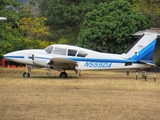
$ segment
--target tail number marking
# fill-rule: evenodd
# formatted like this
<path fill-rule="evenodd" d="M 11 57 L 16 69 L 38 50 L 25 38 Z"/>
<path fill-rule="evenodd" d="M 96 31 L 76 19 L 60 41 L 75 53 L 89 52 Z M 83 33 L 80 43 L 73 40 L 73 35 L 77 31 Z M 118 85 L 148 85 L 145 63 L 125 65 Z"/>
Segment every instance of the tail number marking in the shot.
<path fill-rule="evenodd" d="M 86 62 L 84 66 L 84 67 L 88 67 L 99 68 L 111 68 L 112 64 L 111 62 Z"/>

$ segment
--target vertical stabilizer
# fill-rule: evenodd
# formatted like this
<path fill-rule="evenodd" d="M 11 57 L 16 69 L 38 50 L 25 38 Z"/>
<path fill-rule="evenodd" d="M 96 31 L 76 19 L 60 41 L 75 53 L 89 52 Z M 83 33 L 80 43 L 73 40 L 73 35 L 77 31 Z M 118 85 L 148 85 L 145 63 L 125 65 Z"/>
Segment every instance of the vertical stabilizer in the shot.
<path fill-rule="evenodd" d="M 126 53 L 126 55 L 130 60 L 145 61 L 151 63 L 152 63 L 152 62 L 154 51 L 156 44 L 157 34 L 153 33 L 145 33 L 139 41 Z"/>

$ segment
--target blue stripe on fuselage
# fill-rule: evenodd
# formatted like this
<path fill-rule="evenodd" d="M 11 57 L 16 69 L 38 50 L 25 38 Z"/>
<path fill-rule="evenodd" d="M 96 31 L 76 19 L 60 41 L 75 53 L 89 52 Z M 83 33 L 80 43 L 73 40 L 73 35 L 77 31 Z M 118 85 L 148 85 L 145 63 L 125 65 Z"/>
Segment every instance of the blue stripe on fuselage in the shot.
<path fill-rule="evenodd" d="M 36 58 L 41 59 L 45 59 L 50 60 L 50 58 L 42 57 L 33 57 Z"/>
<path fill-rule="evenodd" d="M 49 59 L 50 61 L 50 58 L 42 57 L 35 57 L 33 58 L 43 59 L 47 59 L 48 60 Z M 29 55 L 28 59 L 32 59 L 31 55 L 30 57 Z"/>
<path fill-rule="evenodd" d="M 119 63 L 123 63 L 130 62 L 137 63 L 137 60 L 127 60 L 115 59 L 111 59 L 97 58 L 85 58 L 77 57 L 74 57 L 70 58 L 63 58 L 65 59 L 74 60 L 72 61 L 86 62 L 106 62 Z M 34 58 L 45 59 L 50 60 L 50 58 L 42 57 L 36 57 Z M 31 57 L 28 58 L 31 59 Z"/>
<path fill-rule="evenodd" d="M 3 56 L 6 58 L 18 58 L 23 59 L 25 57 L 23 56 Z"/>
<path fill-rule="evenodd" d="M 114 59 L 110 59 L 96 58 L 80 58 L 76 57 L 78 58 L 74 57 L 76 58 L 67 58 L 70 60 L 79 61 L 84 62 L 88 61 L 89 62 L 106 62 L 119 63 L 123 63 L 130 62 L 137 63 L 137 60 L 128 60 Z"/>

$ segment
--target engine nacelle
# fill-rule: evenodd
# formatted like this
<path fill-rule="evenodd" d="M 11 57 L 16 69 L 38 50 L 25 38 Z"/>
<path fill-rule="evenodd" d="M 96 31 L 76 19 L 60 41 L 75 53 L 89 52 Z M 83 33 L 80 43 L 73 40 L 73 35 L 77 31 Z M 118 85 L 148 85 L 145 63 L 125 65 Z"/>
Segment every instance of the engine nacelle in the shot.
<path fill-rule="evenodd" d="M 32 59 L 34 64 L 37 66 L 45 67 L 49 67 L 49 64 L 48 63 L 50 62 L 50 58 L 46 55 L 34 54 L 33 56 L 32 54 Z"/>

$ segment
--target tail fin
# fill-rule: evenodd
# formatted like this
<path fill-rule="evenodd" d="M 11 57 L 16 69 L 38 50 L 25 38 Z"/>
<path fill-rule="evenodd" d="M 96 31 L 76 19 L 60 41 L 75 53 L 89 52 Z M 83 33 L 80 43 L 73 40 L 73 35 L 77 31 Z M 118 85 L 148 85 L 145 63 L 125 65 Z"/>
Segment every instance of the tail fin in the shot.
<path fill-rule="evenodd" d="M 140 40 L 136 42 L 136 43 L 125 55 L 128 59 L 133 60 L 137 60 L 139 62 L 147 64 L 148 62 L 148 64 L 152 63 L 152 62 L 154 51 L 156 44 L 157 34 L 153 33 L 145 33 Z"/>

